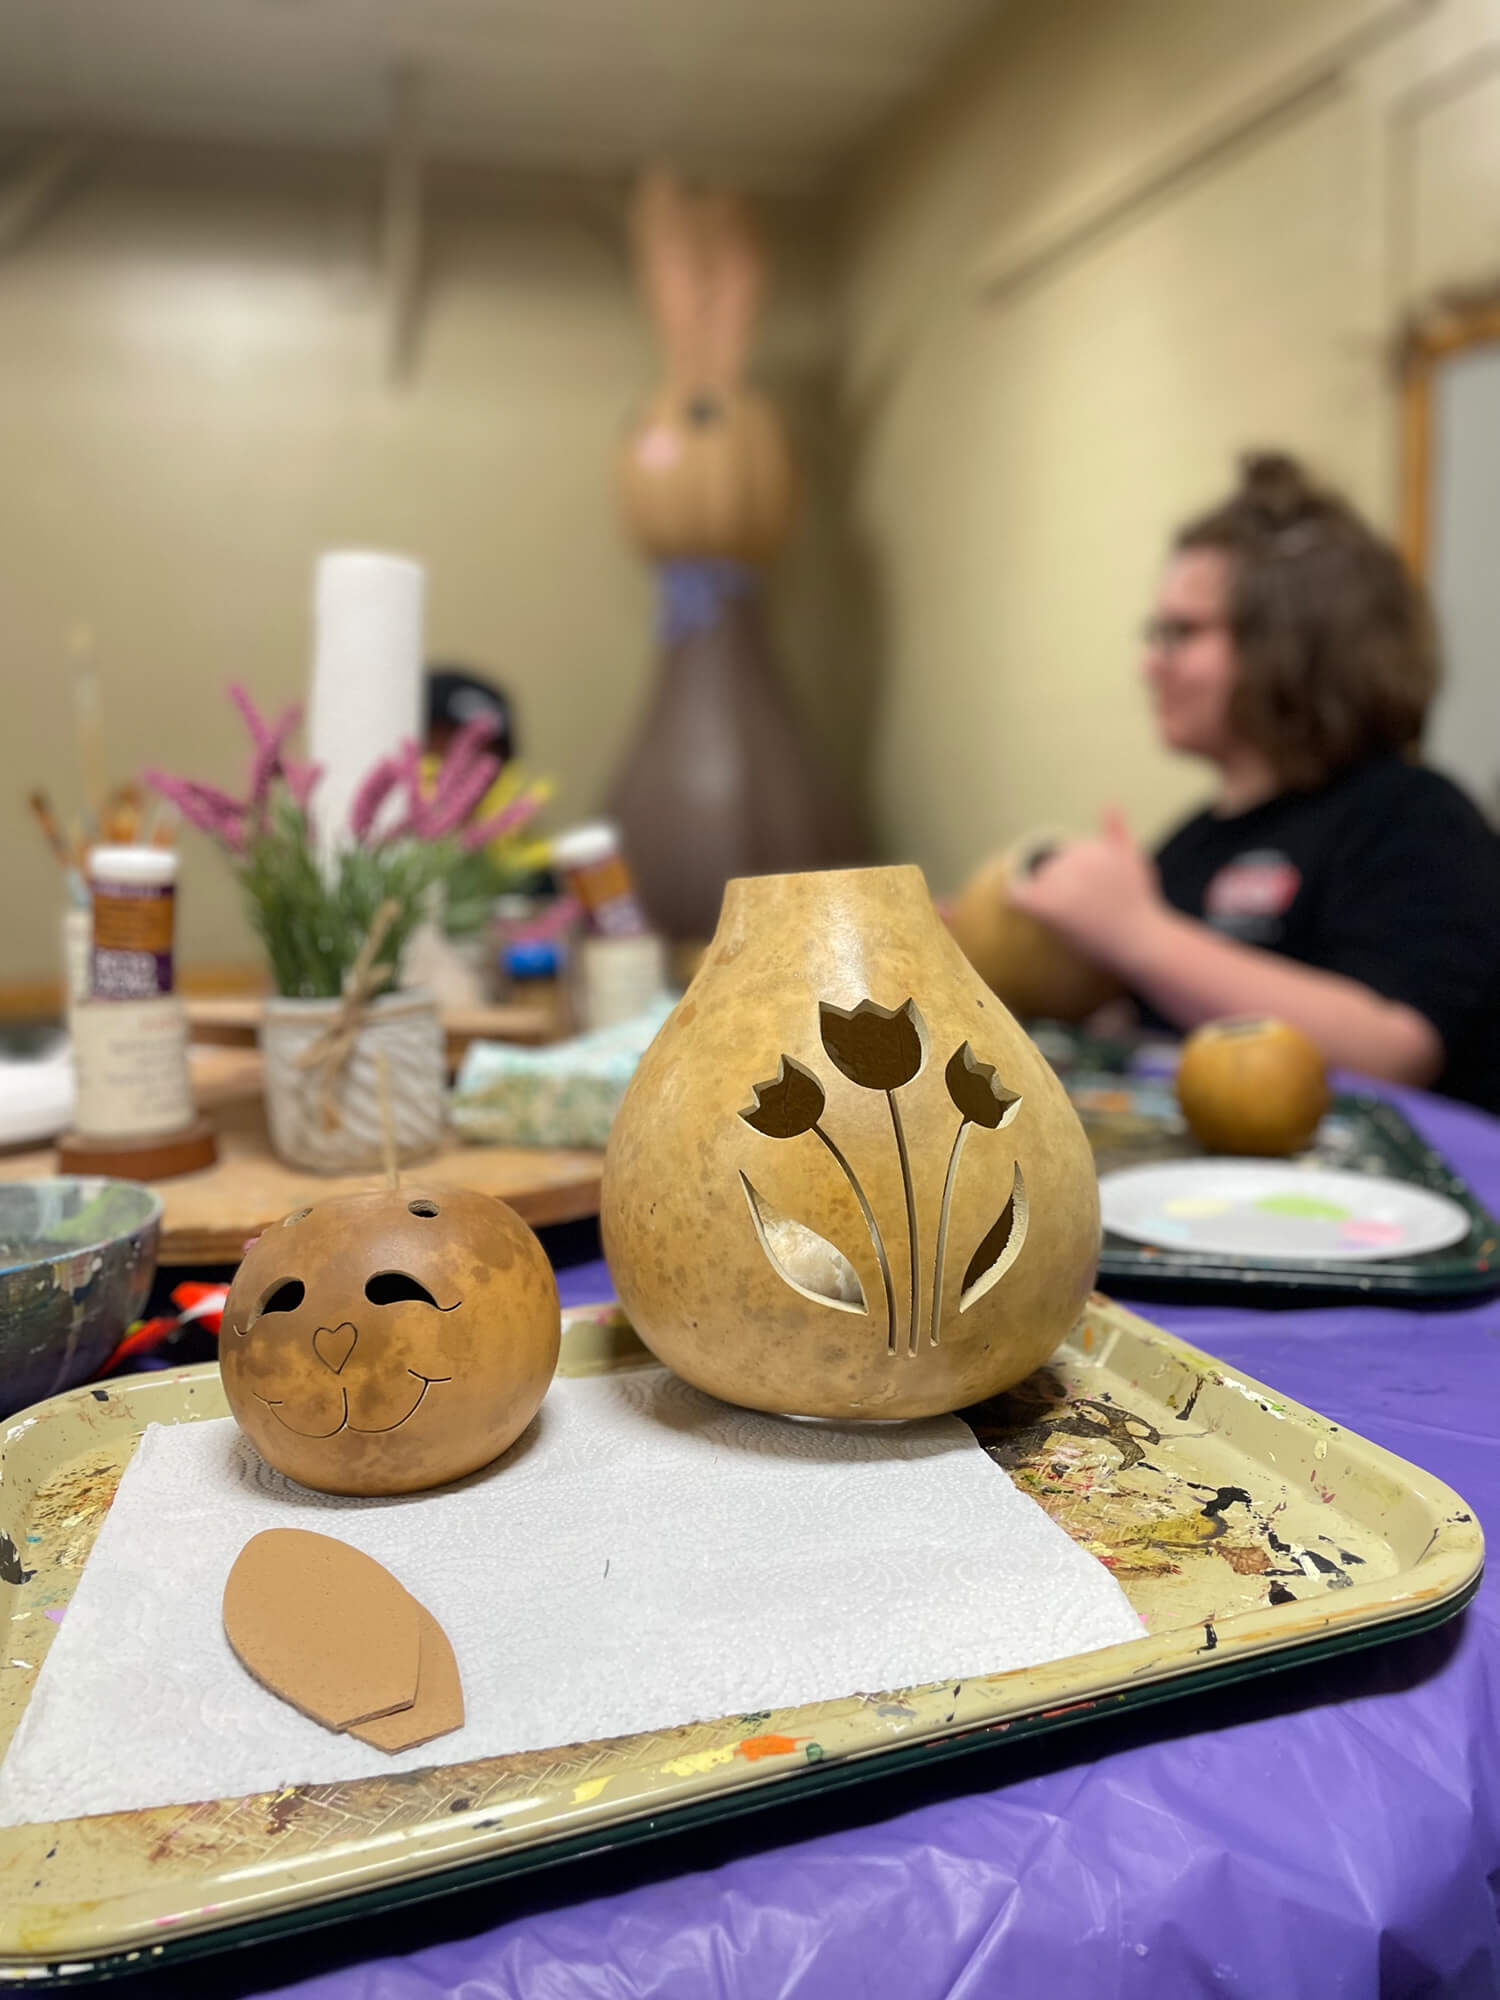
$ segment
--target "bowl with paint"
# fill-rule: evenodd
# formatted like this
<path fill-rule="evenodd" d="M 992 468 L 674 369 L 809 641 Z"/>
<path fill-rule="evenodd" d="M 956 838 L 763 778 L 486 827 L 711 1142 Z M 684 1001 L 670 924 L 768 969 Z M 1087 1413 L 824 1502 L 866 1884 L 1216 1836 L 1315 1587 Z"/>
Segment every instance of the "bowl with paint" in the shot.
<path fill-rule="evenodd" d="M 0 1418 L 83 1381 L 98 1369 L 146 1303 L 156 1265 L 163 1203 L 151 1189 L 137 1183 L 90 1177 L 57 1178 L 0 1184 Z"/>

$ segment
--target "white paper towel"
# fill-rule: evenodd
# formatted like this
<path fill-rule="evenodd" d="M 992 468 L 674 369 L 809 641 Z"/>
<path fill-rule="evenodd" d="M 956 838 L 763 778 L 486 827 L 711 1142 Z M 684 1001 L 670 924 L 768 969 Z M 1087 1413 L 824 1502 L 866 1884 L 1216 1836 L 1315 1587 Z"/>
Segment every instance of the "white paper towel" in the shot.
<path fill-rule="evenodd" d="M 374 764 L 395 751 L 405 739 L 422 739 L 424 596 L 424 572 L 420 565 L 405 557 L 366 551 L 334 551 L 318 558 L 314 590 L 315 647 L 308 715 L 310 755 L 324 770 L 317 794 L 319 838 L 325 857 L 346 840 L 349 809 L 357 788 Z"/>
<path fill-rule="evenodd" d="M 312 1495 L 267 1469 L 230 1420 L 148 1429 L 102 1529 L 0 1774 L 0 1824 L 224 1797 L 542 1748 L 825 1699 L 997 1672 L 1140 1637 L 1141 1623 L 1112 1577 L 1013 1485 L 956 1418 L 940 1418 L 884 1432 L 810 1426 L 733 1410 L 654 1367 L 606 1378 L 556 1381 L 533 1427 L 498 1465 L 438 1495 L 371 1501 Z M 447 1628 L 461 1670 L 468 1715 L 463 1730 L 396 1758 L 320 1728 L 259 1687 L 234 1659 L 221 1628 L 221 1590 L 237 1552 L 256 1531 L 294 1525 L 337 1536 L 380 1560 Z"/>

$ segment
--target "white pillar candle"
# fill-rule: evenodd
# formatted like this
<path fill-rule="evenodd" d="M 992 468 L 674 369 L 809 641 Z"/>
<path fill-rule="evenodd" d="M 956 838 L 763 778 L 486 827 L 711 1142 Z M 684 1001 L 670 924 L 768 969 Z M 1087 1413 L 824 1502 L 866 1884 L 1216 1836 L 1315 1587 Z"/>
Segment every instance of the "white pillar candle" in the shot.
<path fill-rule="evenodd" d="M 410 738 L 423 739 L 424 570 L 406 557 L 367 551 L 337 551 L 323 554 L 317 562 L 314 592 L 315 648 L 308 716 L 311 755 L 325 770 L 316 795 L 320 847 L 325 859 L 347 840 L 349 811 L 356 791 L 371 767 Z"/>

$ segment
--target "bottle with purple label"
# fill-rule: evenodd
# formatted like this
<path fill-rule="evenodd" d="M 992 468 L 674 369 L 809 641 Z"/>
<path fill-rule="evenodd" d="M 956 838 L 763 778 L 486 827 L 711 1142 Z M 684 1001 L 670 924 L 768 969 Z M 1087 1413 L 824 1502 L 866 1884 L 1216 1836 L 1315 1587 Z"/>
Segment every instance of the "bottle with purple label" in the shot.
<path fill-rule="evenodd" d="M 93 999 L 124 1001 L 152 999 L 174 991 L 173 949 L 177 853 L 163 848 L 136 846 L 93 846 L 87 856 L 87 874 L 93 924 L 91 987 Z"/>

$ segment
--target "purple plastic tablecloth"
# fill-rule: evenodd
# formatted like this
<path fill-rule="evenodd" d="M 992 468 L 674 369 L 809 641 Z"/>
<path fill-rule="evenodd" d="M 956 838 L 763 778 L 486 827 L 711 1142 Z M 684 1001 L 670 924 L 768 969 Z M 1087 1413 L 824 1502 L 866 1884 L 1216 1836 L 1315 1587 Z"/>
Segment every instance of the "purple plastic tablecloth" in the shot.
<path fill-rule="evenodd" d="M 1492 1996 L 1500 1992 L 1500 1580 L 1490 1579 L 1461 1619 L 1425 1635 L 940 1768 L 918 1802 L 882 1780 L 844 1794 L 832 1823 L 805 1839 L 787 1814 L 743 1820 L 728 1850 L 641 1850 L 627 1884 L 596 1895 L 589 1861 L 509 1886 L 493 1929 L 467 1908 L 468 1934 L 457 1934 L 439 1904 L 407 1914 L 401 1954 L 360 1958 L 358 1939 L 344 1940 L 349 1963 L 277 1990 L 309 2000 L 574 2000 L 744 2000 L 1005 1995 L 1020 2000 L 1150 2000 L 1211 1993 L 1265 2000 L 1381 1995 Z M 1500 1539 L 1500 1306 L 1488 1302 L 1442 1313 L 1355 1307 L 1312 1311 L 1152 1304 L 1150 1317 L 1453 1483 Z M 1493 1207 L 1500 1207 L 1500 1123 L 1428 1097 L 1391 1093 Z M 562 1274 L 566 1302 L 601 1296 L 602 1265 Z"/>

